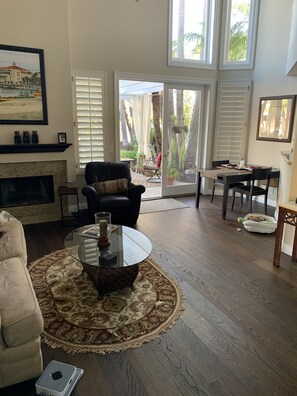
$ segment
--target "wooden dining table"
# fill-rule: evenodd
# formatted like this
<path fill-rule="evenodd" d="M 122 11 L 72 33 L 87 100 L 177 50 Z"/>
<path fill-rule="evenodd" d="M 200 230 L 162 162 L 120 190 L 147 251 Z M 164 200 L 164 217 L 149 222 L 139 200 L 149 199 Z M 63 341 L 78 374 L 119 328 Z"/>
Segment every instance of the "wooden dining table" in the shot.
<path fill-rule="evenodd" d="M 246 181 L 247 182 L 251 181 L 252 171 L 252 167 L 247 166 L 243 169 L 221 167 L 214 169 L 198 169 L 197 171 L 198 181 L 197 179 L 196 200 L 196 208 L 199 208 L 199 204 L 201 191 L 201 182 L 202 178 L 206 178 L 216 180 L 221 180 L 223 184 L 222 216 L 222 219 L 226 219 L 229 191 L 229 186 L 231 183 L 242 182 Z M 278 187 L 278 183 L 280 174 L 280 170 L 276 168 L 272 168 L 271 177 L 271 185 Z M 257 166 L 253 165 L 253 167 L 259 167 L 264 168 L 267 166 Z"/>

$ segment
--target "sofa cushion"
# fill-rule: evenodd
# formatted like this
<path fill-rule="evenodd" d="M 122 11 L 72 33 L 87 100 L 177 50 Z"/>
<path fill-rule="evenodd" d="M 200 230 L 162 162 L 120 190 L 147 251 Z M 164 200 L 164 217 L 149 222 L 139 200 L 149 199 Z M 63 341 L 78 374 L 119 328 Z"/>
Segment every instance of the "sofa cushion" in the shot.
<path fill-rule="evenodd" d="M 1 327 L 2 337 L 7 346 L 17 346 L 32 340 L 40 335 L 43 329 L 43 320 L 28 271 L 23 260 L 19 257 L 14 257 L 0 262 L 0 305 Z"/>
<path fill-rule="evenodd" d="M 16 220 L 16 218 L 12 215 L 6 211 L 1 211 L 0 214 L 0 223 L 4 222 L 13 221 L 11 220 Z"/>
<path fill-rule="evenodd" d="M 115 194 L 120 193 L 127 192 L 128 186 L 128 181 L 125 177 L 120 179 L 110 180 L 102 182 L 95 182 L 94 184 L 97 194 L 102 195 Z"/>
<path fill-rule="evenodd" d="M 3 234 L 0 240 L 0 261 L 2 261 L 12 257 L 18 256 L 22 258 L 25 263 L 27 262 L 27 257 L 26 244 L 25 240 L 23 227 L 20 221 L 16 220 L 0 223 L 0 230 Z"/>

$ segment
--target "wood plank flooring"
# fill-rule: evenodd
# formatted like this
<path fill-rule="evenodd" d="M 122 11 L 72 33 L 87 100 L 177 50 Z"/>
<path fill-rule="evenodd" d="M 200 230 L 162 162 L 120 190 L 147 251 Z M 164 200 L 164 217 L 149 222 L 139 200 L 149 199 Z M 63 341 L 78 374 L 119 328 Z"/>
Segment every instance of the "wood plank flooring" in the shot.
<path fill-rule="evenodd" d="M 238 231 L 237 217 L 248 213 L 248 207 L 228 212 L 226 221 L 221 219 L 221 198 L 217 196 L 211 205 L 209 197 L 201 197 L 199 211 L 195 207 L 194 197 L 177 198 L 191 207 L 187 208 L 141 215 L 136 228 L 148 236 L 153 244 L 152 258 L 180 283 L 185 297 L 185 310 L 174 326 L 154 341 L 148 343 L 139 348 L 106 355 L 84 354 L 70 355 L 58 349 L 54 350 L 42 345 L 45 366 L 53 359 L 76 365 L 84 369 L 84 374 L 73 392 L 73 396 L 127 396 L 234 395 L 238 396 L 261 395 L 297 395 L 297 265 L 291 262 L 289 256 L 282 254 L 280 269 L 273 268 L 272 263 L 275 235 L 249 233 L 243 229 Z M 58 249 L 62 249 L 64 236 L 72 229 L 61 227 L 58 222 L 39 225 L 25 226 L 29 262 Z M 0 391 L 0 395 L 34 395 L 34 380 Z M 259 203 L 253 211 L 263 211 L 263 206 Z M 275 209 L 270 208 L 271 216 Z"/>

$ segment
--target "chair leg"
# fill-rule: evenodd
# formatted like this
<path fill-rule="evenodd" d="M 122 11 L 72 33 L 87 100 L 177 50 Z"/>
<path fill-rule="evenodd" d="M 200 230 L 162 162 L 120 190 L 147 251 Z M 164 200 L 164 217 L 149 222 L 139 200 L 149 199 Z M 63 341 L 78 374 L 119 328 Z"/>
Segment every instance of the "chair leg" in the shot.
<path fill-rule="evenodd" d="M 232 195 L 232 199 L 231 210 L 233 210 L 235 198 L 235 193 L 233 189 Z"/>
<path fill-rule="evenodd" d="M 267 215 L 267 206 L 268 196 L 266 193 L 265 198 L 265 202 L 264 200 L 265 206 L 265 215 Z"/>
<path fill-rule="evenodd" d="M 250 213 L 252 213 L 252 196 L 250 196 L 249 199 L 250 200 L 249 205 L 250 209 Z"/>
<path fill-rule="evenodd" d="M 160 177 L 158 173 L 158 170 L 155 170 L 152 176 L 150 177 L 146 180 L 147 182 L 154 178 L 156 175 L 159 180 L 160 178 Z"/>
<path fill-rule="evenodd" d="M 241 208 L 243 205 L 243 194 L 241 194 Z"/>

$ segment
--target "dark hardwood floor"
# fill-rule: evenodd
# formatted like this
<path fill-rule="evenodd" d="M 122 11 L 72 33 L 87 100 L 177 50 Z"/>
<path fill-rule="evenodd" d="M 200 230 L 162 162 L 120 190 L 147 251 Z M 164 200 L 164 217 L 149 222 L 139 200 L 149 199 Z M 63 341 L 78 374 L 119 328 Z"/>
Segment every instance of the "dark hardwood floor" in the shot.
<path fill-rule="evenodd" d="M 275 235 L 249 233 L 241 228 L 235 219 L 249 212 L 247 206 L 241 209 L 236 205 L 234 212 L 228 211 L 226 221 L 221 220 L 221 197 L 216 197 L 212 205 L 209 197 L 201 197 L 199 211 L 195 207 L 194 197 L 177 198 L 187 204 L 189 208 L 140 215 L 137 228 L 148 236 L 153 244 L 152 258 L 179 282 L 185 295 L 185 310 L 174 326 L 154 341 L 148 343 L 139 348 L 105 355 L 87 354 L 70 355 L 58 349 L 54 350 L 42 345 L 45 366 L 53 359 L 76 365 L 84 369 L 84 374 L 73 392 L 74 396 L 98 396 L 193 395 L 262 395 L 297 395 L 297 265 L 291 262 L 289 256 L 282 254 L 280 269 L 273 268 L 272 261 Z M 37 225 L 25 226 L 29 262 L 58 249 L 62 249 L 64 236 L 72 229 L 63 227 L 57 222 Z M 0 391 L 1 395 L 34 395 L 34 380 Z M 263 206 L 258 204 L 253 211 L 263 211 Z M 274 209 L 270 208 L 269 214 L 273 215 Z"/>

